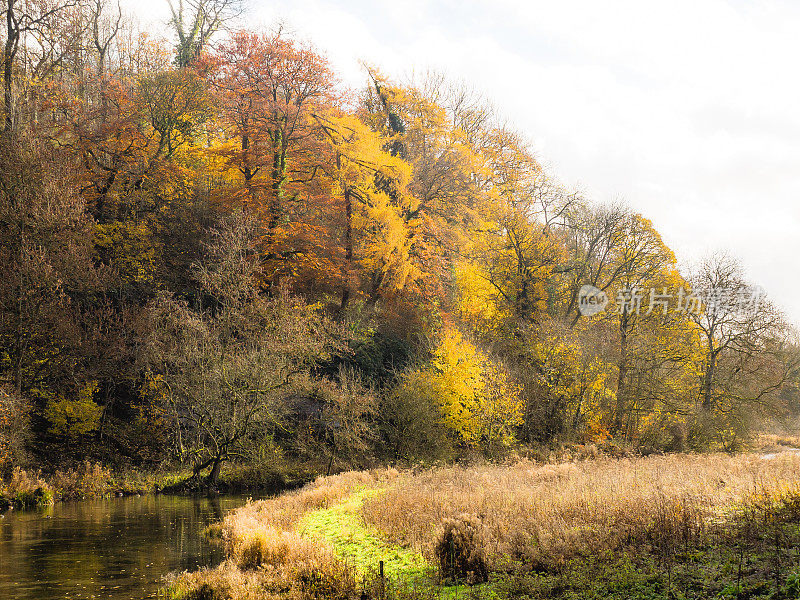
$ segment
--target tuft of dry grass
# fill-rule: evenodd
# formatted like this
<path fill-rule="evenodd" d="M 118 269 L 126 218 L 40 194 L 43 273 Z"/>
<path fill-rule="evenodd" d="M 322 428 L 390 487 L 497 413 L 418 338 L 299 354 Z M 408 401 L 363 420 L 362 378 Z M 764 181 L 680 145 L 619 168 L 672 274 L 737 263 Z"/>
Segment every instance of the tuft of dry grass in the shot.
<path fill-rule="evenodd" d="M 508 558 L 525 560 L 545 567 L 554 566 L 579 553 L 593 553 L 630 544 L 673 545 L 703 533 L 704 529 L 749 502 L 800 495 L 800 456 L 786 452 L 766 461 L 759 455 L 677 455 L 619 459 L 606 459 L 541 466 L 524 460 L 512 466 L 449 467 L 402 474 L 384 494 L 368 498 L 361 508 L 366 523 L 386 533 L 395 544 L 411 545 L 433 560 L 437 541 L 431 532 L 463 514 L 474 515 L 481 523 L 487 551 L 495 567 Z"/>
<path fill-rule="evenodd" d="M 777 434 L 763 433 L 757 436 L 754 442 L 753 447 L 763 452 L 775 452 L 800 449 L 800 436 L 788 434 Z"/>
<path fill-rule="evenodd" d="M 289 564 L 297 564 L 321 562 L 328 560 L 331 552 L 330 548 L 318 543 L 313 544 L 302 538 L 296 531 L 281 530 L 259 518 L 255 510 L 245 510 L 238 511 L 223 522 L 222 536 L 226 546 L 226 554 L 241 570 L 253 570 L 265 565 L 276 567 L 283 567 Z"/>

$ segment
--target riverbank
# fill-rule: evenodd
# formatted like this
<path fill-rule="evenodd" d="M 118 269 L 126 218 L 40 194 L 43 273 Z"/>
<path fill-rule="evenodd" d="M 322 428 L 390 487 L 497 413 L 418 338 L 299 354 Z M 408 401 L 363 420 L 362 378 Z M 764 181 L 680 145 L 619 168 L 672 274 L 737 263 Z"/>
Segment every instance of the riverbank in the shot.
<path fill-rule="evenodd" d="M 0 480 L 0 510 L 11 508 L 30 508 L 47 506 L 61 500 L 68 500 L 102 498 L 121 495 L 132 495 L 149 493 L 180 479 L 180 473 L 147 473 L 131 471 L 124 473 L 115 473 L 98 463 L 87 462 L 77 467 L 55 471 L 47 476 L 38 470 L 26 470 L 15 466 L 9 477 Z"/>
<path fill-rule="evenodd" d="M 100 464 L 87 461 L 76 467 L 56 471 L 45 475 L 39 470 L 26 470 L 18 467 L 13 469 L 9 477 L 0 480 L 0 510 L 42 507 L 64 500 L 77 500 L 152 494 L 200 495 L 209 493 L 216 494 L 242 494 L 247 493 L 272 494 L 298 488 L 314 478 L 313 471 L 300 467 L 279 471 L 243 465 L 231 465 L 221 472 L 217 486 L 212 490 L 203 485 L 202 479 L 194 477 L 191 470 L 181 469 L 146 471 L 129 470 L 116 472 Z"/>
<path fill-rule="evenodd" d="M 725 455 L 680 455 L 582 461 L 541 465 L 525 461 L 506 466 L 456 467 L 400 472 L 390 469 L 320 478 L 299 491 L 252 503 L 229 514 L 213 532 L 224 542 L 227 560 L 218 567 L 180 575 L 168 585 L 167 597 L 184 600 L 283 597 L 316 599 L 373 597 L 432 598 L 457 592 L 485 598 L 763 598 L 796 597 L 800 587 L 800 457 L 789 452 L 765 460 L 763 454 Z"/>

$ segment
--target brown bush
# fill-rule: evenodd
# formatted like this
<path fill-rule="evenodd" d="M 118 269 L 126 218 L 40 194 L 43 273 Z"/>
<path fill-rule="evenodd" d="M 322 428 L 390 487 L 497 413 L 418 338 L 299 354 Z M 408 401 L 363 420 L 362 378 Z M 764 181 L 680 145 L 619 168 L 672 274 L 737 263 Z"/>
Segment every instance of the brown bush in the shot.
<path fill-rule="evenodd" d="M 53 504 L 54 498 L 52 489 L 43 478 L 40 472 L 28 472 L 16 466 L 8 480 L 0 480 L 0 497 L 5 497 L 16 505 L 26 507 L 45 506 Z"/>
<path fill-rule="evenodd" d="M 55 471 L 51 478 L 51 483 L 62 499 L 68 500 L 103 497 L 112 493 L 114 489 L 114 478 L 111 470 L 98 463 L 93 463 L 85 460 L 79 467 Z"/>
<path fill-rule="evenodd" d="M 461 515 L 454 519 L 444 519 L 434 550 L 443 580 L 453 583 L 463 583 L 474 584 L 486 582 L 488 578 L 488 572 L 485 547 L 486 541 L 483 532 L 483 525 L 477 517 L 470 515 Z"/>

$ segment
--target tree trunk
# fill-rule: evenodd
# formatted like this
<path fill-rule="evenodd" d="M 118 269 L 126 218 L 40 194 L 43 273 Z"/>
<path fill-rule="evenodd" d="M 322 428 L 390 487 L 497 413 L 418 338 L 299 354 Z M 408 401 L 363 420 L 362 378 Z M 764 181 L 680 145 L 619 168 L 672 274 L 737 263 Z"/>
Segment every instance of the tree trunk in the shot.
<path fill-rule="evenodd" d="M 222 456 L 218 454 L 215 458 L 210 472 L 207 478 L 207 482 L 210 488 L 214 488 L 217 486 L 222 460 Z"/>
<path fill-rule="evenodd" d="M 345 242 L 345 279 L 340 309 L 344 310 L 348 303 L 351 295 L 350 280 L 351 266 L 353 255 L 353 242 L 352 219 L 353 210 L 352 207 L 352 191 L 348 186 L 344 193 L 346 217 Z"/>
<path fill-rule="evenodd" d="M 283 186 L 286 176 L 286 166 L 285 145 L 280 129 L 275 134 L 273 157 L 271 173 L 272 178 L 267 237 L 269 247 L 274 243 L 274 233 L 280 220 L 283 207 L 284 190 Z"/>
<path fill-rule="evenodd" d="M 10 132 L 13 127 L 13 96 L 12 85 L 13 63 L 14 56 L 19 37 L 19 32 L 14 22 L 15 17 L 14 10 L 15 0 L 9 0 L 6 12 L 6 37 L 3 55 L 3 92 L 4 102 L 3 106 L 4 114 L 2 132 Z"/>
<path fill-rule="evenodd" d="M 246 131 L 248 126 L 248 119 L 245 119 L 241 141 L 242 158 L 243 162 L 241 171 L 244 178 L 244 183 L 250 205 L 255 202 L 255 196 L 253 187 L 253 178 L 257 172 L 251 167 L 250 138 Z M 247 208 L 245 212 L 250 212 Z"/>
<path fill-rule="evenodd" d="M 573 417 L 573 421 L 572 426 L 573 431 L 576 431 L 579 425 L 581 416 L 581 412 L 583 397 L 582 393 L 580 397 L 579 397 Z"/>
<path fill-rule="evenodd" d="M 627 375 L 629 369 L 627 353 L 628 329 L 628 317 L 627 310 L 624 309 L 620 318 L 620 357 L 618 365 L 617 395 L 616 402 L 615 417 L 613 427 L 614 433 L 617 434 L 622 430 L 625 411 L 626 406 L 625 387 Z"/>
<path fill-rule="evenodd" d="M 713 409 L 714 402 L 712 395 L 713 395 L 713 383 L 715 374 L 716 360 L 718 349 L 714 349 L 709 352 L 704 376 L 702 398 L 702 409 L 707 412 Z"/>

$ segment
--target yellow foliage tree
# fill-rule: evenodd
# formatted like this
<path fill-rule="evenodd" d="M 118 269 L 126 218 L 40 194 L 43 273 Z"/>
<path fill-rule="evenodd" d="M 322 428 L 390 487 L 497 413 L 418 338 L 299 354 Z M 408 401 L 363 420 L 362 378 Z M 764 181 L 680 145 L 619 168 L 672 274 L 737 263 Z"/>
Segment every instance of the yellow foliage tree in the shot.
<path fill-rule="evenodd" d="M 430 396 L 431 404 L 439 406 L 444 424 L 466 445 L 490 450 L 511 444 L 515 439 L 514 431 L 523 421 L 523 404 L 520 387 L 511 379 L 504 369 L 455 330 L 447 329 L 443 333 L 428 367 L 408 374 L 403 385 L 412 388 L 416 394 Z"/>
<path fill-rule="evenodd" d="M 87 434 L 97 429 L 102 411 L 101 407 L 94 402 L 93 398 L 99 385 L 95 380 L 88 383 L 80 389 L 75 399 L 60 397 L 49 400 L 44 414 L 51 425 L 51 432 L 56 435 L 74 438 Z"/>
<path fill-rule="evenodd" d="M 609 437 L 608 427 L 614 407 L 614 366 L 599 355 L 589 336 L 590 332 L 578 332 L 564 328 L 543 328 L 527 352 L 535 366 L 535 383 L 540 393 L 546 394 L 551 402 L 562 407 L 572 429 L 588 441 L 601 442 Z"/>
<path fill-rule="evenodd" d="M 489 334 L 498 327 L 498 321 L 507 317 L 507 312 L 500 308 L 500 299 L 498 290 L 492 285 L 486 272 L 480 265 L 466 261 L 461 261 L 455 265 L 455 276 L 457 299 L 457 308 L 459 316 L 463 321 L 482 333 Z"/>
<path fill-rule="evenodd" d="M 337 204 L 341 203 L 344 209 L 344 288 L 342 296 L 342 308 L 346 305 L 351 296 L 365 289 L 369 300 L 374 302 L 378 297 L 414 288 L 423 275 L 419 265 L 413 254 L 415 224 L 404 217 L 415 205 L 414 199 L 406 190 L 411 174 L 409 165 L 403 160 L 384 151 L 384 140 L 354 116 L 333 112 L 326 115 L 314 115 L 330 144 L 331 164 L 323 166 L 332 182 L 331 189 Z"/>

